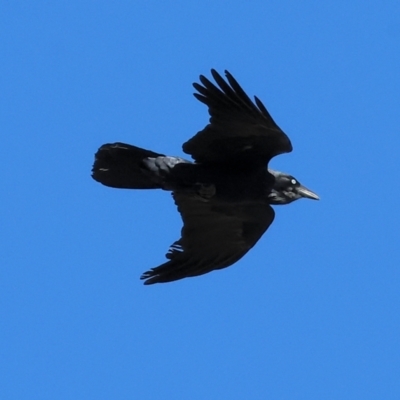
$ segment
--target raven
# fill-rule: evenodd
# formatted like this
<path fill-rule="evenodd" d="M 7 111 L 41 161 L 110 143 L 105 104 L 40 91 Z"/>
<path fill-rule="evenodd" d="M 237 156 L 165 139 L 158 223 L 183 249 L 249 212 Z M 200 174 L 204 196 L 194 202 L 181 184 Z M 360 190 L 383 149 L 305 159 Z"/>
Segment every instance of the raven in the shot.
<path fill-rule="evenodd" d="M 211 73 L 217 86 L 201 74 L 200 83 L 192 84 L 197 91 L 194 95 L 198 100 L 207 105 L 210 116 L 209 124 L 183 145 L 183 151 L 192 156 L 194 162 L 178 157 L 168 156 L 124 143 L 103 144 L 97 151 L 92 171 L 92 178 L 108 187 L 132 189 L 160 189 L 172 191 L 172 195 L 183 220 L 181 238 L 172 244 L 166 256 L 167 262 L 144 273 L 141 277 L 148 284 L 167 282 L 200 275 L 232 265 L 244 256 L 256 243 L 274 220 L 274 211 L 271 205 L 287 204 L 301 198 L 320 199 L 317 195 L 299 183 L 293 176 L 268 168 L 268 163 L 274 156 L 292 151 L 292 145 L 286 134 L 278 127 L 261 101 L 256 96 L 254 104 L 231 74 L 225 70 L 226 80 L 212 68 Z"/>

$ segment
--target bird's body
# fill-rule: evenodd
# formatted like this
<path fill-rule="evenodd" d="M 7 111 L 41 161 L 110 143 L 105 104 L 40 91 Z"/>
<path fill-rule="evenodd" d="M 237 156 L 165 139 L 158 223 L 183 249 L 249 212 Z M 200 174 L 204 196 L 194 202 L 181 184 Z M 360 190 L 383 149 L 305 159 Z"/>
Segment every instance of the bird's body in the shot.
<path fill-rule="evenodd" d="M 142 277 L 146 284 L 171 281 L 202 274 L 231 265 L 240 259 L 258 240 L 273 221 L 274 212 L 270 204 L 287 204 L 301 197 L 318 198 L 315 194 L 301 185 L 292 176 L 268 169 L 268 163 L 273 156 L 293 150 L 290 141 L 275 123 L 261 102 L 256 97 L 256 106 L 247 96 L 231 75 L 226 72 L 229 85 L 215 70 L 211 71 L 220 89 L 204 77 L 200 77 L 203 87 L 195 82 L 196 98 L 209 106 L 210 124 L 182 146 L 184 151 L 192 156 L 195 162 L 154 152 L 123 143 L 106 144 L 100 147 L 96 155 L 92 173 L 94 179 L 109 187 L 135 189 L 160 189 L 172 191 L 174 199 L 183 220 L 182 237 L 173 244 L 166 256 L 169 261 L 144 273 Z"/>

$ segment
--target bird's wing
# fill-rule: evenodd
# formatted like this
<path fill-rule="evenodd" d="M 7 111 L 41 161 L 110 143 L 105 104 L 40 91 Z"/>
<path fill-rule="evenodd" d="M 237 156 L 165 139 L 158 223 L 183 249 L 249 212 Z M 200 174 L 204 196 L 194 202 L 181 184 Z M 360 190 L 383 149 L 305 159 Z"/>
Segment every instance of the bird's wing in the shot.
<path fill-rule="evenodd" d="M 265 202 L 255 201 L 238 204 L 224 203 L 214 200 L 206 201 L 194 195 L 182 192 L 174 192 L 173 195 L 184 224 L 182 230 L 180 239 L 171 245 L 169 252 L 165 255 L 169 261 L 144 273 L 140 279 L 146 279 L 145 284 L 167 282 L 204 274 L 216 269 L 228 267 L 244 256 L 257 242 L 273 221 L 274 217 L 274 212 L 271 206 Z"/>
<path fill-rule="evenodd" d="M 255 96 L 255 105 L 229 72 L 225 71 L 227 82 L 212 68 L 211 73 L 219 88 L 205 77 L 201 75 L 199 81 L 203 84 L 193 83 L 194 88 L 200 93 L 193 94 L 197 99 L 208 106 L 210 117 L 210 123 L 187 142 L 183 144 L 183 151 L 193 157 L 195 161 L 203 163 L 223 163 L 236 162 L 241 159 L 247 162 L 265 166 L 273 156 L 292 151 L 291 142 L 284 132 L 278 127 L 261 101 Z"/>

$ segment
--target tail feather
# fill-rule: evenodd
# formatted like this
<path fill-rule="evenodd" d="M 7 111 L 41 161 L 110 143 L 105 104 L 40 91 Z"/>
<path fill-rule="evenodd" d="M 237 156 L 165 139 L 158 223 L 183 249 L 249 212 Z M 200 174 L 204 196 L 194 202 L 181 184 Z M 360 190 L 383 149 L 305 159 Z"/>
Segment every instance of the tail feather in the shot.
<path fill-rule="evenodd" d="M 151 189 L 160 188 L 160 185 L 153 181 L 149 175 L 143 168 L 143 160 L 148 157 L 158 157 L 164 155 L 134 146 L 122 143 L 115 143 L 111 144 L 105 144 L 101 146 L 95 155 L 95 159 L 92 171 L 92 178 L 106 186 L 116 188 L 139 189 Z"/>

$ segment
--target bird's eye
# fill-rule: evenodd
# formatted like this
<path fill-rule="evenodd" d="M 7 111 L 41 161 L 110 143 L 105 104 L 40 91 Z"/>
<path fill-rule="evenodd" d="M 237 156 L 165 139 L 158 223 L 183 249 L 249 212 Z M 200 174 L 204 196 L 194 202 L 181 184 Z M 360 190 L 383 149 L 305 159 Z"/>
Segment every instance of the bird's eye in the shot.
<path fill-rule="evenodd" d="M 291 179 L 291 183 L 294 185 L 298 183 L 297 182 L 295 179 Z"/>

